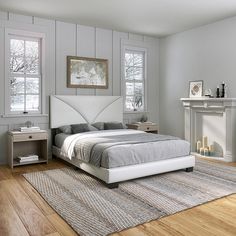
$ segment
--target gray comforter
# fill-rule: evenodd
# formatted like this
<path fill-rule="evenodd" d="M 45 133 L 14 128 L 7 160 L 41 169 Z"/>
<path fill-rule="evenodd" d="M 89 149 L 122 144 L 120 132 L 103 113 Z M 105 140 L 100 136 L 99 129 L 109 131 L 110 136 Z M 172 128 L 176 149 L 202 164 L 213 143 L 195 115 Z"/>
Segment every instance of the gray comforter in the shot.
<path fill-rule="evenodd" d="M 75 152 L 77 157 L 82 160 L 89 163 L 99 167 L 101 166 L 101 162 L 103 154 L 107 151 L 106 150 L 115 146 L 118 146 L 130 144 L 134 144 L 149 143 L 165 141 L 170 140 L 176 140 L 180 139 L 172 136 L 171 136 L 147 133 L 138 133 L 136 134 L 128 134 L 124 135 L 108 136 L 100 137 L 96 138 L 96 137 L 82 140 L 76 143 L 75 148 Z"/>
<path fill-rule="evenodd" d="M 106 168 L 124 167 L 125 166 L 158 161 L 190 155 L 190 143 L 175 137 L 161 135 L 149 134 L 142 131 L 126 129 L 123 130 L 110 130 L 86 132 L 72 135 L 60 134 L 56 135 L 55 142 L 60 149 L 60 155 L 61 155 L 71 160 L 74 158 L 82 160 L 85 162 L 90 163 L 96 166 Z"/>

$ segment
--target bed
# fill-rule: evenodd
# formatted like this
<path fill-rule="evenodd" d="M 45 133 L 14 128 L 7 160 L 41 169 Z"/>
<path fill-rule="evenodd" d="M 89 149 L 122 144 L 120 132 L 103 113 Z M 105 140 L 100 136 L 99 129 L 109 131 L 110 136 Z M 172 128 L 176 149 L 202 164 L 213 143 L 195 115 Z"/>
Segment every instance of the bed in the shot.
<path fill-rule="evenodd" d="M 195 157 L 190 154 L 190 147 L 188 142 L 171 136 L 148 134 L 142 131 L 123 129 L 118 129 L 114 130 L 98 130 L 80 133 L 71 135 L 72 134 L 59 133 L 53 136 L 53 144 L 52 151 L 53 155 L 64 160 L 69 163 L 102 180 L 111 188 L 117 187 L 119 182 L 131 179 L 183 169 L 187 171 L 192 171 L 195 164 Z M 98 122 L 106 123 L 113 122 L 123 122 L 123 104 L 122 97 L 118 96 L 51 96 L 50 101 L 50 123 L 53 135 L 59 127 L 76 124 L 92 124 Z"/>

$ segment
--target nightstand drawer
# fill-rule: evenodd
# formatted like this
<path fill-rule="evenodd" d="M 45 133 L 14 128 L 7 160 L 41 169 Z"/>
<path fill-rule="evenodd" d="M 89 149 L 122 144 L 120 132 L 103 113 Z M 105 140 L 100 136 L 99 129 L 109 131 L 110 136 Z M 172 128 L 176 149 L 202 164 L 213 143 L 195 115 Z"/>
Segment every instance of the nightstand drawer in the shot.
<path fill-rule="evenodd" d="M 27 141 L 36 140 L 40 140 L 47 139 L 47 133 L 42 133 L 38 132 L 40 133 L 29 133 L 19 134 L 13 135 L 13 141 L 16 142 Z"/>
<path fill-rule="evenodd" d="M 144 131 L 153 131 L 157 130 L 157 126 L 155 125 L 145 125 L 147 126 L 143 126 Z"/>
<path fill-rule="evenodd" d="M 156 124 L 154 123 L 135 123 L 133 124 L 127 124 L 127 126 L 130 130 L 131 129 L 139 130 L 147 132 L 158 133 L 158 128 Z"/>
<path fill-rule="evenodd" d="M 157 126 L 155 125 L 142 125 L 138 127 L 138 130 L 147 131 L 156 131 L 157 130 Z"/>

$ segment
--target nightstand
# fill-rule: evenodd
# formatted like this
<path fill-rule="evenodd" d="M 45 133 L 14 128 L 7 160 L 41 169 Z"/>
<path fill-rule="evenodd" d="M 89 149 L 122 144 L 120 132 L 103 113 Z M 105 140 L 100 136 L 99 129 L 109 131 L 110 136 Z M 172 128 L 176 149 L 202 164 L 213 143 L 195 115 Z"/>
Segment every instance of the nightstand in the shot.
<path fill-rule="evenodd" d="M 48 163 L 48 136 L 47 131 L 43 130 L 39 130 L 41 131 L 33 132 L 26 132 L 12 131 L 8 132 L 8 162 L 10 167 L 12 168 L 16 166 L 31 164 L 42 163 Z M 24 162 L 20 162 L 16 160 L 17 157 L 22 156 L 33 155 L 31 154 L 35 154 L 39 156 L 39 160 L 30 161 Z"/>
<path fill-rule="evenodd" d="M 157 124 L 150 122 L 145 122 L 141 123 L 141 122 L 139 123 L 127 124 L 128 129 L 142 130 L 143 131 L 151 133 L 156 133 L 156 134 L 158 133 L 158 129 Z"/>

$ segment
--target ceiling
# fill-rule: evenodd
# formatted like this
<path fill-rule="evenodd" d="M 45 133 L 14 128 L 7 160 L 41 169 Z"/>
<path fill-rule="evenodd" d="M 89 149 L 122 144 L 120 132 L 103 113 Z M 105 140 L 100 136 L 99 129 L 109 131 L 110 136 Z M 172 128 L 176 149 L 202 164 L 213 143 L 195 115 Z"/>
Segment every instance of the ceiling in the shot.
<path fill-rule="evenodd" d="M 128 32 L 150 35 L 159 37 L 168 35 L 183 31 L 229 17 L 236 15 L 236 0 L 19 0 L 0 0 L 0 9 L 3 11 L 8 11 L 27 15 L 31 15 L 64 21 L 105 28 Z"/>

